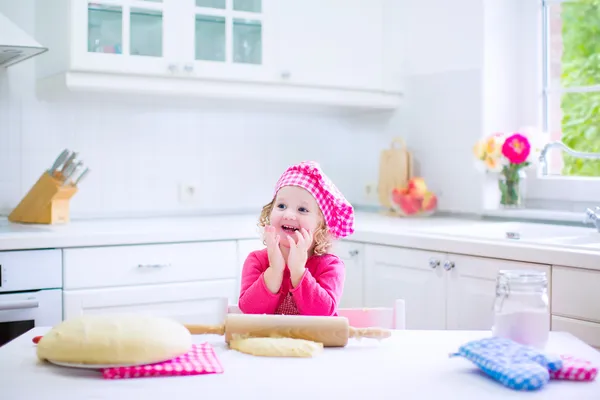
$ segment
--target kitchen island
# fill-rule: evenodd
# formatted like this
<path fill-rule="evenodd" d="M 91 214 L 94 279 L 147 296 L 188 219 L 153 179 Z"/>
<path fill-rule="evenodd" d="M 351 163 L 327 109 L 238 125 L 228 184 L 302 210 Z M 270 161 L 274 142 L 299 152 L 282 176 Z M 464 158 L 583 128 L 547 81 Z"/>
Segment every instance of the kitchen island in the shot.
<path fill-rule="evenodd" d="M 462 358 L 449 358 L 449 353 L 455 352 L 462 343 L 488 336 L 488 331 L 422 331 L 412 330 L 394 331 L 392 337 L 381 342 L 374 340 L 351 341 L 346 348 L 326 348 L 323 353 L 314 358 L 267 358 L 250 356 L 228 349 L 222 337 L 211 335 L 194 336 L 194 343 L 210 342 L 225 371 L 221 374 L 174 377 L 140 378 L 120 380 L 104 380 L 100 371 L 68 368 L 38 361 L 32 339 L 47 332 L 48 327 L 39 327 L 31 330 L 0 348 L 0 391 L 2 399 L 13 400 L 48 399 L 73 400 L 96 399 L 129 399 L 188 398 L 264 400 L 272 399 L 303 400 L 312 397 L 323 399 L 485 399 L 521 398 L 526 399 L 600 399 L 600 378 L 592 382 L 551 381 L 541 390 L 534 392 L 518 392 L 503 386 L 484 375 L 474 364 Z M 600 365 L 600 353 L 568 333 L 552 332 L 546 351 L 573 355 Z"/>

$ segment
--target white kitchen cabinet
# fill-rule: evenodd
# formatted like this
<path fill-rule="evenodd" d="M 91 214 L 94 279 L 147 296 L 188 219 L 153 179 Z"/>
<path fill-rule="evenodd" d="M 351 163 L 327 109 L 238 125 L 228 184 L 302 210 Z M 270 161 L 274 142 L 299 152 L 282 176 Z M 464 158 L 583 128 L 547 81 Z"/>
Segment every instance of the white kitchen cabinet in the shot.
<path fill-rule="evenodd" d="M 288 0 L 278 0 L 273 5 L 277 36 L 277 64 L 281 75 L 289 84 L 326 87 L 330 86 L 342 88 L 365 90 L 383 90 L 383 21 L 384 13 L 382 0 L 304 0 L 300 1 Z"/>
<path fill-rule="evenodd" d="M 263 53 L 265 17 L 268 13 L 270 0 L 254 1 L 158 0 L 57 0 L 50 2 L 42 0 L 37 2 L 36 7 L 38 17 L 37 34 L 53 50 L 38 65 L 41 76 L 71 70 L 76 71 L 144 75 L 163 77 L 187 77 L 216 79 L 261 80 L 270 77 L 272 46 L 267 45 L 266 57 Z M 239 7 L 255 3 L 258 7 Z M 225 8 L 219 8 L 219 3 L 227 3 Z M 266 33 L 271 33 L 268 22 Z M 55 33 L 47 37 L 50 31 Z M 63 22 L 57 26 L 56 21 Z"/>
<path fill-rule="evenodd" d="M 569 318 L 553 315 L 551 322 L 551 329 L 554 331 L 559 331 L 571 333 L 573 335 L 589 345 L 594 347 L 600 350 L 600 323 L 586 321 L 573 318 Z"/>
<path fill-rule="evenodd" d="M 75 289 L 126 286 L 220 279 L 237 279 L 237 249 L 235 241 L 213 241 L 211 242 L 174 243 L 140 245 L 69 248 L 63 250 L 63 269 L 64 273 L 63 284 L 65 289 Z"/>
<path fill-rule="evenodd" d="M 241 283 L 241 276 L 244 263 L 246 259 L 251 252 L 266 248 L 261 239 L 249 239 L 245 240 L 237 240 L 237 270 L 236 274 L 237 284 L 236 282 L 237 287 L 236 294 L 234 298 L 234 302 L 236 305 L 239 299 L 239 295 Z"/>
<path fill-rule="evenodd" d="M 148 285 L 63 291 L 63 318 L 67 319 L 87 314 L 120 313 L 134 313 L 168 317 L 184 323 L 211 324 L 221 323 L 226 313 L 228 304 L 233 300 L 236 290 L 236 279 L 226 279 L 222 280 Z"/>
<path fill-rule="evenodd" d="M 406 329 L 431 329 L 490 330 L 493 322 L 493 305 L 495 297 L 495 282 L 498 271 L 502 269 L 530 269 L 543 270 L 550 278 L 550 266 L 444 253 L 369 244 L 365 248 L 365 285 L 366 307 L 390 307 L 395 299 L 402 298 L 406 303 Z"/>
<path fill-rule="evenodd" d="M 87 313 L 107 313 L 122 312 L 145 313 L 170 317 L 183 322 L 212 324 L 221 322 L 228 305 L 235 302 L 239 291 L 237 242 L 233 240 L 217 241 L 72 248 L 63 249 L 63 310 L 65 319 Z"/>
<path fill-rule="evenodd" d="M 343 308 L 359 308 L 364 307 L 364 252 L 365 244 L 348 241 L 340 241 L 335 244 L 332 252 L 344 261 L 345 269 L 345 278 L 343 294 L 338 307 Z"/>
<path fill-rule="evenodd" d="M 500 270 L 507 270 L 524 269 L 540 271 L 546 274 L 548 281 L 548 301 L 552 294 L 551 267 L 547 265 L 471 256 L 465 255 L 447 254 L 442 262 L 442 267 L 452 267 L 446 277 L 447 291 L 447 308 L 446 325 L 447 329 L 468 330 L 484 330 L 491 329 L 493 322 L 493 309 L 496 291 L 496 279 Z"/>
<path fill-rule="evenodd" d="M 552 330 L 559 330 L 569 332 L 596 348 L 600 348 L 600 291 L 600 271 L 596 271 L 558 266 L 553 266 L 552 280 L 553 284 L 552 303 Z"/>
<path fill-rule="evenodd" d="M 433 252 L 386 246 L 366 244 L 365 249 L 364 271 L 365 277 L 365 306 L 370 307 L 393 307 L 395 299 L 405 299 L 406 312 L 406 329 L 446 329 L 446 274 L 440 264 L 444 259 L 444 254 Z M 435 263 L 435 268 L 431 267 L 430 262 Z"/>
<path fill-rule="evenodd" d="M 277 103 L 323 105 L 372 109 L 395 109 L 400 99 L 397 69 L 398 59 L 384 55 L 393 30 L 383 28 L 385 9 L 393 6 L 386 0 L 197 0 L 36 0 L 36 38 L 51 50 L 36 59 L 39 92 L 42 96 L 76 92 L 127 93 L 135 95 L 161 94 L 183 98 L 261 100 Z"/>

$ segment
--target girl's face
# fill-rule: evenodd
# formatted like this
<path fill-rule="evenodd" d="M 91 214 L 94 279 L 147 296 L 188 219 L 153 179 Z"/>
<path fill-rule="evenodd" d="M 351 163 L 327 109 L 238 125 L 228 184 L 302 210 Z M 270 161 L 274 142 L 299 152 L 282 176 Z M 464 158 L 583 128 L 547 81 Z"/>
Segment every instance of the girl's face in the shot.
<path fill-rule="evenodd" d="M 297 242 L 297 235 L 295 232 L 303 227 L 313 235 L 322 220 L 321 213 L 317 203 L 312 194 L 303 188 L 296 186 L 284 186 L 277 193 L 270 216 L 270 224 L 276 229 L 276 233 L 281 237 L 280 243 L 282 246 L 289 247 L 287 236 L 291 236 Z"/>

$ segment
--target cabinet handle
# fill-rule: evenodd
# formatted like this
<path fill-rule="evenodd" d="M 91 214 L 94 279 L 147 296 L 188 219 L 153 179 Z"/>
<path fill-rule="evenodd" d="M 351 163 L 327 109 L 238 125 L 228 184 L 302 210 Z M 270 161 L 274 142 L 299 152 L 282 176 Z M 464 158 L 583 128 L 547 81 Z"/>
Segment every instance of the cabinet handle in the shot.
<path fill-rule="evenodd" d="M 290 71 L 282 71 L 281 76 L 281 78 L 285 79 L 289 79 L 291 76 L 291 75 Z"/>
<path fill-rule="evenodd" d="M 189 64 L 187 64 L 184 66 L 184 70 L 187 72 L 192 72 L 194 69 L 193 65 Z"/>
<path fill-rule="evenodd" d="M 430 258 L 429 261 L 429 266 L 434 269 L 438 266 L 440 265 L 440 260 L 434 258 Z"/>
<path fill-rule="evenodd" d="M 177 65 L 175 64 L 169 64 L 168 68 L 171 73 L 173 73 L 177 71 Z"/>
<path fill-rule="evenodd" d="M 455 267 L 455 263 L 453 261 L 447 260 L 444 262 L 444 266 L 443 266 L 446 271 L 448 271 L 454 268 Z"/>
<path fill-rule="evenodd" d="M 140 264 L 139 263 L 138 268 L 162 268 L 169 267 L 172 265 L 170 264 Z"/>
<path fill-rule="evenodd" d="M 359 250 L 355 249 L 354 250 L 350 250 L 349 253 L 350 257 L 354 257 L 358 255 L 359 254 Z"/>

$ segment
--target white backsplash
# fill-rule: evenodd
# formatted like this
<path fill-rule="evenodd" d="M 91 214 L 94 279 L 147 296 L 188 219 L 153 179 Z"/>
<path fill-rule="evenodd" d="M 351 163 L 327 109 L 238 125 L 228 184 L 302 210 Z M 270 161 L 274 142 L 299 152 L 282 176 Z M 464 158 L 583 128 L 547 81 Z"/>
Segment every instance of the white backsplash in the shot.
<path fill-rule="evenodd" d="M 73 216 L 90 216 L 168 213 L 190 210 L 201 211 L 255 209 L 267 202 L 277 178 L 289 164 L 306 159 L 316 159 L 352 202 L 362 202 L 365 184 L 376 181 L 379 151 L 389 142 L 385 130 L 373 131 L 355 118 L 335 116 L 213 110 L 209 111 L 145 106 L 121 105 L 116 97 L 115 102 L 55 103 L 38 102 L 34 97 L 33 88 L 19 83 L 33 81 L 31 65 L 24 64 L 14 67 L 4 79 L 0 115 L 9 124 L 3 124 L 0 145 L 0 207 L 5 211 L 13 207 L 62 149 L 67 147 L 78 152 L 91 171 L 72 201 Z M 179 204 L 179 183 L 191 183 L 201 188 L 201 203 L 194 205 Z M 7 86 L 13 89 L 7 96 Z"/>

